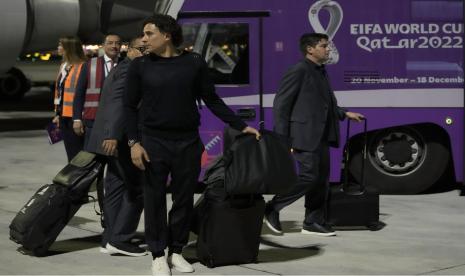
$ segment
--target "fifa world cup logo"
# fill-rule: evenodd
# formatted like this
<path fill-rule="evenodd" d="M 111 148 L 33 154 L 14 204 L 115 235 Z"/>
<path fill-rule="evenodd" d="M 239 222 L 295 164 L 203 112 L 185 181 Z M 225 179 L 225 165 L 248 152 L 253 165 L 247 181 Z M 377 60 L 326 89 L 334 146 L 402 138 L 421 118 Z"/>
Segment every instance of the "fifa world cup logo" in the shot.
<path fill-rule="evenodd" d="M 330 64 L 336 64 L 339 59 L 339 54 L 336 46 L 333 41 L 333 37 L 339 28 L 342 22 L 343 16 L 343 12 L 341 7 L 336 1 L 330 0 L 319 0 L 314 3 L 310 8 L 308 14 L 310 24 L 315 32 L 327 34 L 329 38 L 329 44 L 330 52 L 328 61 L 325 63 Z M 318 15 L 321 9 L 324 9 L 328 11 L 330 16 L 329 23 L 326 30 L 322 25 L 319 19 Z"/>

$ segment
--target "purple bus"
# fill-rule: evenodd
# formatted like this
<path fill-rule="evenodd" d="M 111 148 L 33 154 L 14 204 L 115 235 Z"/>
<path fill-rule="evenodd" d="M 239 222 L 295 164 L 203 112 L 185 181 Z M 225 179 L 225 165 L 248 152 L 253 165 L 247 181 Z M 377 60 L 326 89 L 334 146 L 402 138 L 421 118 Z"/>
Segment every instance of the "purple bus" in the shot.
<path fill-rule="evenodd" d="M 464 128 L 463 19 L 463 0 L 401 0 L 381 1 L 359 0 L 214 0 L 159 0 L 117 1 L 73 0 L 27 1 L 5 0 L 0 3 L 0 11 L 8 20 L 7 28 L 0 29 L 3 39 L 0 43 L 4 50 L 0 55 L 0 97 L 20 98 L 28 86 L 23 75 L 18 69 L 10 69 L 19 53 L 54 48 L 59 37 L 63 35 L 79 35 L 85 43 L 95 42 L 104 32 L 114 32 L 129 38 L 140 30 L 140 20 L 154 12 L 166 13 L 177 17 L 182 24 L 185 37 L 184 48 L 201 53 L 207 61 L 219 95 L 256 128 L 262 120 L 266 129 L 273 129 L 272 102 L 282 76 L 288 68 L 302 58 L 298 48 L 299 37 L 305 32 L 323 32 L 329 35 L 332 49 L 328 69 L 339 105 L 368 116 L 368 141 L 366 179 L 368 185 L 376 185 L 381 193 L 408 194 L 423 192 L 438 184 L 463 183 Z M 206 149 L 202 159 L 204 167 L 223 150 L 223 124 L 203 107 L 201 133 Z M 361 125 L 356 125 L 351 132 L 351 160 L 348 164 L 351 176 L 360 182 L 362 148 Z M 330 181 L 339 183 L 342 149 L 332 149 Z M 345 133 L 346 124 L 341 123 L 341 134 Z"/>
<path fill-rule="evenodd" d="M 178 18 L 183 27 L 185 39 L 184 47 L 202 54 L 209 65 L 212 77 L 215 81 L 218 94 L 253 126 L 258 127 L 261 120 L 269 130 L 273 127 L 272 104 L 280 79 L 287 68 L 302 58 L 298 48 L 299 36 L 306 32 L 321 32 L 329 34 L 332 50 L 328 67 L 332 85 L 340 106 L 365 114 L 368 119 L 368 143 L 366 173 L 367 184 L 377 186 L 382 194 L 413 194 L 427 190 L 438 184 L 463 182 L 464 101 L 463 64 L 463 0 L 404 0 L 382 1 L 354 0 L 283 1 L 279 0 L 239 0 L 231 1 L 185 0 L 177 4 L 180 8 Z M 201 162 L 204 167 L 223 150 L 223 124 L 203 107 L 201 133 L 206 149 Z M 361 125 L 355 125 L 351 131 L 352 160 L 348 165 L 351 174 L 358 180 L 362 153 Z M 331 182 L 340 182 L 342 148 L 331 151 Z M 341 122 L 341 134 L 346 132 L 346 124 Z"/>

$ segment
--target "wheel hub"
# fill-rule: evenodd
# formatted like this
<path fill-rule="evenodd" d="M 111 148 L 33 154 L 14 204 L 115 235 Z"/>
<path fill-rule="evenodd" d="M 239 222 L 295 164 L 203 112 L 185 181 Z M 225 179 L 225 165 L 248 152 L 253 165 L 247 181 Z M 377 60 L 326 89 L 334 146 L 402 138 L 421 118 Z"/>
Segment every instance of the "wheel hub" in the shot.
<path fill-rule="evenodd" d="M 419 166 L 422 156 L 424 145 L 419 139 L 414 137 L 415 136 L 401 131 L 397 132 L 392 132 L 387 134 L 379 139 L 376 148 L 374 156 L 376 163 L 381 169 L 394 174 L 403 174 L 412 171 Z"/>

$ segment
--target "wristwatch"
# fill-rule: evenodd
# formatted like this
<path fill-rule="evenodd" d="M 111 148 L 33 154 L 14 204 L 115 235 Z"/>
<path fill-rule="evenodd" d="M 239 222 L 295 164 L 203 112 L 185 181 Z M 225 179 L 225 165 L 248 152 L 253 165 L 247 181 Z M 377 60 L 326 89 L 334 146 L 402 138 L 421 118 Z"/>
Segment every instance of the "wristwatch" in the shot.
<path fill-rule="evenodd" d="M 128 146 L 131 147 L 135 145 L 135 144 L 139 142 L 138 140 L 134 139 L 129 139 L 128 142 Z"/>

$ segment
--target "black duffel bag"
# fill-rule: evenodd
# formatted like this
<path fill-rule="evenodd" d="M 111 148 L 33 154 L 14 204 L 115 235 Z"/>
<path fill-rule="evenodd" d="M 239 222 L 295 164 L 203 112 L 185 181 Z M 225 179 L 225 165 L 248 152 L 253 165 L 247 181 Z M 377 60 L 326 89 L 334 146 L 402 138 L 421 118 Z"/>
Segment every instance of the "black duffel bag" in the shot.
<path fill-rule="evenodd" d="M 285 194 L 297 181 L 297 177 L 295 167 L 295 163 L 290 151 L 290 147 L 287 139 L 271 131 L 263 130 L 261 133 L 261 139 L 257 141 L 254 135 L 246 134 L 237 136 L 234 141 L 224 155 L 225 173 L 225 187 L 226 193 L 230 195 L 247 194 Z"/>

